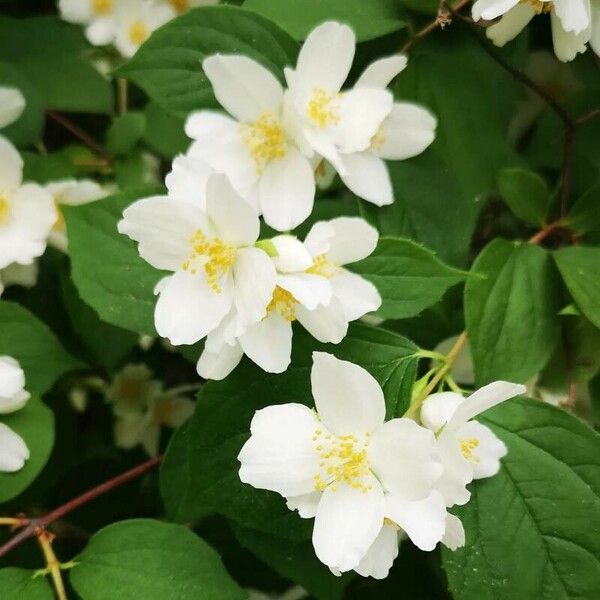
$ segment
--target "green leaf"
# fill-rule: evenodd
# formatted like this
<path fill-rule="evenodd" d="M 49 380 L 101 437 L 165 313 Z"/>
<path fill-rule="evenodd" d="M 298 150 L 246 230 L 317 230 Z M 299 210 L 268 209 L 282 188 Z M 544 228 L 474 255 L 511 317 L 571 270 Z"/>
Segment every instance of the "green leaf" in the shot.
<path fill-rule="evenodd" d="M 106 147 L 109 152 L 119 155 L 129 153 L 137 144 L 143 136 L 146 126 L 146 119 L 144 114 L 140 112 L 129 112 L 116 117 L 113 121 L 108 131 L 107 136 Z"/>
<path fill-rule="evenodd" d="M 144 142 L 165 158 L 171 159 L 180 153 L 184 152 L 190 144 L 190 139 L 185 135 L 184 128 L 184 120 L 180 117 L 167 113 L 160 105 L 155 102 L 149 102 L 144 109 L 144 113 L 146 117 L 146 129 L 144 133 Z"/>
<path fill-rule="evenodd" d="M 370 0 L 366 2 L 362 0 L 303 0 L 299 2 L 295 0 L 245 0 L 244 8 L 251 10 L 271 20 L 279 25 L 297 40 L 304 40 L 313 28 L 325 21 L 334 20 L 350 25 L 353 29 L 358 41 L 364 41 L 383 36 L 403 28 L 405 24 L 401 17 L 401 12 L 396 0 Z"/>
<path fill-rule="evenodd" d="M 131 191 L 79 207 L 67 207 L 63 209 L 67 226 L 72 267 L 72 279 L 83 301 L 94 309 L 102 320 L 128 330 L 155 336 L 153 313 L 155 304 L 154 286 L 164 274 L 152 267 L 139 257 L 135 243 L 126 236 L 118 233 L 117 224 L 122 217 L 123 210 L 136 199 L 151 195 L 154 190 L 150 188 Z"/>
<path fill-rule="evenodd" d="M 29 392 L 41 395 L 50 389 L 57 379 L 68 371 L 82 367 L 82 363 L 71 356 L 65 351 L 58 340 L 47 326 L 26 309 L 15 303 L 2 300 L 0 304 L 0 355 L 8 355 L 18 360 L 25 373 L 26 379 L 26 388 Z"/>
<path fill-rule="evenodd" d="M 173 437 L 161 469 L 161 491 L 170 518 L 179 522 L 188 522 L 215 511 L 246 527 L 279 537 L 298 541 L 309 539 L 312 525 L 287 509 L 284 500 L 276 494 L 246 486 L 239 481 L 237 455 L 249 435 L 249 424 L 255 411 L 269 405 L 297 401 L 314 407 L 310 386 L 311 355 L 313 350 L 320 349 L 365 367 L 382 385 L 386 400 L 388 418 L 400 416 L 407 410 L 416 373 L 417 359 L 414 354 L 418 349 L 410 341 L 396 334 L 356 323 L 350 329 L 347 337 L 338 345 L 320 345 L 303 331 L 295 330 L 291 366 L 281 375 L 267 374 L 246 360 L 228 377 L 220 382 L 210 381 L 202 388 L 194 415 Z"/>
<path fill-rule="evenodd" d="M 498 176 L 498 184 L 499 190 L 505 202 L 516 216 L 529 223 L 542 226 L 546 222 L 546 218 L 552 199 L 546 183 L 542 177 L 535 173 L 525 169 L 516 168 L 512 169 L 503 169 Z"/>
<path fill-rule="evenodd" d="M 215 600 L 242 600 L 246 595 L 231 578 L 222 564 L 219 556 L 209 545 L 185 527 L 147 519 L 136 519 L 114 523 L 96 533 L 81 554 L 75 559 L 77 564 L 70 573 L 70 580 L 76 592 L 86 600 L 114 600 L 116 596 L 121 600 L 164 600 L 168 598 Z"/>
<path fill-rule="evenodd" d="M 25 151 L 21 153 L 24 163 L 23 180 L 44 183 L 55 180 L 83 177 L 89 177 L 89 170 L 85 170 L 83 165 L 92 163 L 98 159 L 93 154 L 87 147 L 72 145 L 55 152 L 50 152 L 46 154 L 41 154 Z"/>
<path fill-rule="evenodd" d="M 416 316 L 423 310 L 438 302 L 448 289 L 465 279 L 465 273 L 447 266 L 436 258 L 435 254 L 416 243 L 406 239 L 383 237 L 379 241 L 376 249 L 370 256 L 356 264 L 350 266 L 351 270 L 363 276 L 374 284 L 381 294 L 383 301 L 382 307 L 376 312 L 377 316 L 387 319 L 398 319 Z"/>
<path fill-rule="evenodd" d="M 306 589 L 313 596 L 318 600 L 341 600 L 345 589 L 354 577 L 355 573 L 348 573 L 340 577 L 334 576 L 328 568 L 316 558 L 311 541 L 294 544 L 253 530 L 234 526 L 234 532 L 241 545 L 257 556 L 281 575 Z"/>
<path fill-rule="evenodd" d="M 485 248 L 473 264 L 472 271 L 484 277 L 469 277 L 465 290 L 465 314 L 477 382 L 483 384 L 499 378 L 523 383 L 539 372 L 548 361 L 558 340 L 559 332 L 559 323 L 557 315 L 560 309 L 559 300 L 558 280 L 549 255 L 541 247 L 496 239 Z"/>
<path fill-rule="evenodd" d="M 281 79 L 283 66 L 295 63 L 298 46 L 288 34 L 266 19 L 249 11 L 229 6 L 210 6 L 196 9 L 167 24 L 154 33 L 129 62 L 119 70 L 119 75 L 128 78 L 146 91 L 150 98 L 169 112 L 185 117 L 195 109 L 219 106 L 214 98 L 210 83 L 203 73 L 201 65 L 204 58 L 216 53 L 240 53 L 258 61 Z"/>
<path fill-rule="evenodd" d="M 54 600 L 54 595 L 51 586 L 44 577 L 34 577 L 35 571 L 13 567 L 0 569 L 0 589 L 5 598 L 11 598 L 21 600 Z"/>
<path fill-rule="evenodd" d="M 0 85 L 18 89 L 25 98 L 26 104 L 22 114 L 17 121 L 2 129 L 1 134 L 7 137 L 17 146 L 27 146 L 40 140 L 44 123 L 44 106 L 39 91 L 23 71 L 4 61 L 0 61 Z"/>
<path fill-rule="evenodd" d="M 498 474 L 491 478 L 478 481 L 471 486 L 472 498 L 468 504 L 455 510 L 465 526 L 467 542 L 464 548 L 454 552 L 443 549 L 444 563 L 453 597 L 457 600 L 497 600 L 527 599 L 552 600 L 572 598 L 591 599 L 600 596 L 600 437 L 575 417 L 542 402 L 528 399 L 514 399 L 488 412 L 480 420 L 503 440 L 509 451 Z"/>
<path fill-rule="evenodd" d="M 0 504 L 17 496 L 31 484 L 46 464 L 54 443 L 54 416 L 51 410 L 42 403 L 37 396 L 32 396 L 23 408 L 15 412 L 1 416 L 0 421 L 5 424 L 22 437 L 30 451 L 30 456 L 22 469 L 14 473 L 0 472 Z M 30 388 L 26 384 L 26 389 Z"/>
<path fill-rule="evenodd" d="M 113 96 L 110 81 L 99 73 L 84 56 L 89 46 L 84 38 L 81 27 L 72 25 L 60 20 L 54 16 L 40 16 L 28 18 L 14 19 L 1 16 L 0 21 L 0 38 L 2 42 L 2 58 L 11 64 L 20 67 L 39 91 L 47 109 L 77 112 L 107 113 L 111 111 L 113 103 Z"/>
<path fill-rule="evenodd" d="M 584 235 L 593 231 L 600 231 L 600 210 L 599 206 L 600 190 L 600 184 L 592 187 L 580 197 L 576 201 L 568 214 L 566 223 L 569 228 L 579 235 Z"/>
<path fill-rule="evenodd" d="M 580 310 L 595 326 L 600 328 L 600 248 L 596 248 L 580 246 L 574 246 L 554 251 L 553 256 L 566 285 Z"/>

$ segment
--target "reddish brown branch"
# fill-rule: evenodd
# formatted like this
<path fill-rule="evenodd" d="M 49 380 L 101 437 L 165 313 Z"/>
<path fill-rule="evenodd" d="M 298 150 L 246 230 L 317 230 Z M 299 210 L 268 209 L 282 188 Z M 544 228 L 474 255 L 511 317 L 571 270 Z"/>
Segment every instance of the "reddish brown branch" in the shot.
<path fill-rule="evenodd" d="M 105 482 L 77 497 L 39 518 L 23 521 L 27 524 L 21 531 L 0 548 L 0 557 L 4 556 L 27 539 L 38 536 L 51 524 L 83 505 L 108 492 L 146 473 L 158 466 L 162 460 L 162 456 L 157 456 Z"/>
<path fill-rule="evenodd" d="M 110 156 L 107 152 L 93 137 L 78 126 L 63 115 L 57 112 L 50 110 L 46 111 L 47 116 L 67 130 L 91 149 L 92 151 L 106 159 L 110 159 Z"/>

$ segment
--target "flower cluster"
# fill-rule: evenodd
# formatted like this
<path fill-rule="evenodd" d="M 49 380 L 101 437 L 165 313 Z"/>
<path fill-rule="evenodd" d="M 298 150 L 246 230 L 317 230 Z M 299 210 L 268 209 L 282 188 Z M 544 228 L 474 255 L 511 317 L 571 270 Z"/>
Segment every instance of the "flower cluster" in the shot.
<path fill-rule="evenodd" d="M 31 396 L 25 389 L 25 375 L 19 364 L 14 358 L 7 356 L 0 356 L 0 416 L 15 412 L 24 407 Z M 4 423 L 0 422 L 0 472 L 15 472 L 22 469 L 30 454 L 24 439 Z"/>
<path fill-rule="evenodd" d="M 95 46 L 113 44 L 124 57 L 132 57 L 137 50 L 150 36 L 153 31 L 176 16 L 193 7 L 217 4 L 219 0 L 59 0 L 58 7 L 62 18 L 67 21 L 84 25 L 87 39 Z"/>
<path fill-rule="evenodd" d="M 303 241 L 288 233 L 260 239 L 260 215 L 271 228 L 285 233 L 302 223 L 313 211 L 317 172 L 326 163 L 333 166 L 347 186 L 358 196 L 382 206 L 394 201 L 390 179 L 383 159 L 402 159 L 421 153 L 434 139 L 436 120 L 424 109 L 409 103 L 395 103 L 387 85 L 407 64 L 404 56 L 383 58 L 369 66 L 350 90 L 341 91 L 353 62 L 355 39 L 351 28 L 331 21 L 316 28 L 307 38 L 294 69 L 284 70 L 288 86 L 285 90 L 275 76 L 259 63 L 240 55 L 217 55 L 206 58 L 202 65 L 218 100 L 231 116 L 204 110 L 189 115 L 185 129 L 193 141 L 187 153 L 176 158 L 166 179 L 167 195 L 141 199 L 125 209 L 119 230 L 137 242 L 141 256 L 155 268 L 172 272 L 157 284 L 156 330 L 174 345 L 191 344 L 207 338 L 197 369 L 204 378 L 223 379 L 245 354 L 267 372 L 282 373 L 290 363 L 293 321 L 297 321 L 320 342 L 338 343 L 345 337 L 349 322 L 379 308 L 381 299 L 374 285 L 343 267 L 371 255 L 377 244 L 378 232 L 360 217 L 343 217 L 315 223 Z"/>
<path fill-rule="evenodd" d="M 588 42 L 596 53 L 600 53 L 600 0 L 477 0 L 472 6 L 472 18 L 477 21 L 481 19 L 492 20 L 501 17 L 499 21 L 486 29 L 487 36 L 498 46 L 502 46 L 517 36 L 536 15 L 549 13 L 551 22 L 554 50 L 558 59 L 564 62 L 573 60 L 577 54 L 585 52 Z"/>
<path fill-rule="evenodd" d="M 397 555 L 400 537 L 405 534 L 422 550 L 430 551 L 440 542 L 452 549 L 464 545 L 465 535 L 461 521 L 446 510 L 451 506 L 468 502 L 470 494 L 466 487 L 473 479 L 493 476 L 500 468 L 500 460 L 508 450 L 490 429 L 472 419 L 483 411 L 525 391 L 524 386 L 496 381 L 464 399 L 459 393 L 445 392 L 431 395 L 424 401 L 420 417 L 422 425 L 408 418 L 398 418 L 385 422 L 385 402 L 383 392 L 376 380 L 363 368 L 321 352 L 314 352 L 311 382 L 316 410 L 294 403 L 270 406 L 256 412 L 251 424 L 251 436 L 239 454 L 241 480 L 257 488 L 274 491 L 285 497 L 289 508 L 298 511 L 302 518 L 314 518 L 313 545 L 318 558 L 336 574 L 353 570 L 364 576 L 385 578 Z"/>

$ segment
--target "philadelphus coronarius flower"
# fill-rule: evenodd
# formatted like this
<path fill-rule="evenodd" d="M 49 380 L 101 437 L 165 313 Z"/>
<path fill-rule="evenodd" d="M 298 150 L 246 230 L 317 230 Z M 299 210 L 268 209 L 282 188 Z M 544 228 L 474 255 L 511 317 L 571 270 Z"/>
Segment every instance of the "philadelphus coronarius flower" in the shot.
<path fill-rule="evenodd" d="M 52 197 L 43 187 L 32 183 L 22 183 L 23 162 L 18 152 L 9 141 L 0 136 L 0 270 L 13 263 L 32 265 L 34 258 L 43 255 L 49 233 L 57 218 L 57 214 Z"/>
<path fill-rule="evenodd" d="M 212 331 L 235 307 L 237 324 L 240 328 L 263 319 L 275 288 L 276 273 L 274 265 L 266 252 L 254 246 L 259 234 L 259 219 L 253 208 L 238 196 L 224 175 L 213 174 L 208 180 L 205 197 L 192 188 L 183 200 L 179 195 L 151 197 L 137 201 L 126 209 L 118 226 L 120 231 L 139 243 L 138 248 L 141 256 L 155 268 L 173 272 L 159 283 L 156 290 L 159 295 L 155 312 L 155 324 L 158 333 L 175 345 L 195 343 Z"/>
<path fill-rule="evenodd" d="M 424 426 L 436 433 L 441 458 L 444 465 L 444 472 L 436 487 L 443 495 L 448 506 L 465 504 L 470 499 L 470 493 L 465 487 L 474 479 L 494 476 L 500 468 L 500 460 L 507 452 L 506 447 L 488 427 L 472 419 L 486 410 L 502 402 L 526 392 L 525 386 L 501 381 L 497 381 L 478 390 L 466 398 L 456 392 L 443 392 L 430 395 L 424 402 L 421 409 L 421 420 Z"/>
<path fill-rule="evenodd" d="M 372 253 L 377 244 L 378 232 L 361 218 L 340 217 L 327 222 L 320 222 L 314 225 L 304 243 L 289 235 L 278 236 L 269 241 L 273 248 L 273 262 L 277 271 L 276 286 L 263 319 L 249 326 L 238 336 L 232 335 L 234 316 L 224 320 L 221 326 L 211 333 L 198 363 L 198 373 L 206 379 L 222 379 L 237 365 L 244 353 L 265 371 L 276 373 L 284 372 L 290 364 L 292 344 L 292 323 L 297 320 L 313 337 L 322 342 L 339 343 L 346 335 L 349 322 L 380 307 L 381 298 L 375 287 L 363 278 L 344 269 L 343 265 L 361 260 Z"/>
<path fill-rule="evenodd" d="M 474 20 L 484 19 L 489 20 L 502 16 L 498 23 L 491 26 L 486 30 L 487 36 L 498 46 L 502 46 L 516 37 L 536 14 L 550 13 L 554 50 L 558 59 L 564 62 L 573 60 L 578 53 L 584 52 L 591 35 L 590 0 L 478 0 L 472 6 L 472 15 Z"/>
<path fill-rule="evenodd" d="M 25 99 L 21 92 L 16 88 L 0 86 L 0 128 L 6 127 L 18 119 L 22 114 L 26 104 Z"/>
<path fill-rule="evenodd" d="M 318 558 L 336 574 L 358 568 L 382 530 L 386 518 L 402 528 L 419 547 L 430 549 L 445 535 L 446 508 L 442 496 L 434 488 L 443 471 L 433 433 L 410 419 L 400 418 L 385 422 L 385 405 L 383 393 L 377 381 L 363 368 L 325 353 L 314 352 L 311 382 L 316 411 L 295 403 L 271 406 L 256 412 L 251 424 L 251 436 L 239 454 L 241 480 L 256 487 L 277 492 L 286 498 L 291 509 L 297 509 L 303 518 L 314 518 L 313 545 Z M 431 522 L 441 525 L 432 528 Z"/>
<path fill-rule="evenodd" d="M 11 413 L 20 409 L 26 404 L 30 397 L 29 393 L 24 390 L 25 378 L 23 371 L 16 360 L 8 356 L 0 356 L 0 415 Z M 23 439 L 9 427 L 5 424 L 0 422 L 0 471 L 7 472 L 15 472 L 22 468 L 29 457 L 29 451 Z"/>

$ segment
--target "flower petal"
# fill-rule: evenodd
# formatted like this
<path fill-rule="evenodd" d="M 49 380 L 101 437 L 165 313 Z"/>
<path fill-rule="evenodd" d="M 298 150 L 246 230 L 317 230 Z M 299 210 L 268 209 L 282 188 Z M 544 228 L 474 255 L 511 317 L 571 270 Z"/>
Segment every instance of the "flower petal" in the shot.
<path fill-rule="evenodd" d="M 420 549 L 426 551 L 432 551 L 443 538 L 446 526 L 446 507 L 443 496 L 439 492 L 434 490 L 424 499 L 417 501 L 408 501 L 399 499 L 392 494 L 386 496 L 386 517 L 391 519 L 403 529 L 414 544 Z"/>
<path fill-rule="evenodd" d="M 427 497 L 442 474 L 443 469 L 439 456 L 434 435 L 431 431 L 406 418 L 399 418 L 386 422 L 373 432 L 368 451 L 371 468 L 378 478 L 385 490 L 401 500 L 415 501 Z"/>
<path fill-rule="evenodd" d="M 312 258 L 305 245 L 293 235 L 279 235 L 270 239 L 277 252 L 277 256 L 272 257 L 276 270 L 280 273 L 296 273 L 304 271 L 310 267 L 313 263 Z"/>
<path fill-rule="evenodd" d="M 0 188 L 5 192 L 13 192 L 17 190 L 21 184 L 22 178 L 23 162 L 19 153 L 9 140 L 0 135 Z"/>
<path fill-rule="evenodd" d="M 233 116 L 242 121 L 255 121 L 265 110 L 278 115 L 283 98 L 283 90 L 280 83 L 272 73 L 262 65 L 246 56 L 240 55 L 226 55 L 216 54 L 203 60 L 203 70 L 213 86 L 215 96 L 221 105 Z"/>
<path fill-rule="evenodd" d="M 200 356 L 197 365 L 197 371 L 200 376 L 208 380 L 221 380 L 231 373 L 239 363 L 243 355 L 243 350 L 239 344 L 231 345 L 227 344 L 223 344 L 220 351 L 209 350 L 206 346 Z"/>
<path fill-rule="evenodd" d="M 9 356 L 0 356 L 0 398 L 9 398 L 22 391 L 25 385 L 25 375 L 17 360 Z"/>
<path fill-rule="evenodd" d="M 481 19 L 492 20 L 504 14 L 519 3 L 520 0 L 478 0 L 473 4 L 472 11 L 472 18 L 477 21 Z"/>
<path fill-rule="evenodd" d="M 430 394 L 424 401 L 421 407 L 420 415 L 420 419 L 423 425 L 435 433 L 437 432 L 449 422 L 459 405 L 463 403 L 465 399 L 461 394 L 449 391 Z"/>
<path fill-rule="evenodd" d="M 345 316 L 343 308 L 340 302 L 335 298 L 331 298 L 329 304 L 317 306 L 314 310 L 310 310 L 301 304 L 296 306 L 296 316 L 298 320 L 307 331 L 316 339 L 324 343 L 339 343 L 346 335 L 348 327 L 348 321 Z"/>
<path fill-rule="evenodd" d="M 331 301 L 332 293 L 332 289 L 330 281 L 323 276 L 306 273 L 298 273 L 296 274 L 279 275 L 277 281 L 278 286 L 290 292 L 296 299 L 301 304 L 310 311 L 316 308 L 320 305 L 326 305 Z"/>
<path fill-rule="evenodd" d="M 402 71 L 406 68 L 408 60 L 405 55 L 398 54 L 377 60 L 367 66 L 355 84 L 354 88 L 362 88 L 360 87 L 385 89 L 391 81 Z"/>
<path fill-rule="evenodd" d="M 363 316 L 368 313 L 376 310 L 381 306 L 382 300 L 377 288 L 370 282 L 360 276 L 350 272 L 344 269 L 340 269 L 336 275 L 330 280 L 334 295 L 342 305 L 345 317 L 349 321 L 353 321 Z"/>
<path fill-rule="evenodd" d="M 25 99 L 22 93 L 17 89 L 12 87 L 0 86 L 0 128 L 3 128 L 19 119 L 26 105 Z"/>
<path fill-rule="evenodd" d="M 520 3 L 505 13 L 499 22 L 487 28 L 486 33 L 487 37 L 492 40 L 496 46 L 503 46 L 518 35 L 535 15 L 535 12 L 532 4 L 528 2 L 524 3 Z"/>
<path fill-rule="evenodd" d="M 207 163 L 200 159 L 192 157 L 188 155 L 178 155 L 173 161 L 171 170 L 167 175 L 165 179 L 165 184 L 168 190 L 168 197 L 177 201 L 190 203 L 205 211 L 206 207 L 207 184 L 209 178 L 214 171 Z"/>
<path fill-rule="evenodd" d="M 318 472 L 319 457 L 312 439 L 316 430 L 320 424 L 314 412 L 302 404 L 290 403 L 289 404 L 270 406 L 256 412 L 251 423 L 251 437 L 244 445 L 237 457 L 241 464 L 239 474 L 241 481 L 260 489 L 265 489 L 277 492 L 284 496 L 290 497 L 308 494 L 314 491 L 314 477 Z"/>
<path fill-rule="evenodd" d="M 578 53 L 584 53 L 586 49 L 586 45 L 590 38 L 591 34 L 591 26 L 578 33 L 565 31 L 560 21 L 553 11 L 551 14 L 551 24 L 554 50 L 556 56 L 560 61 L 565 62 L 571 61 L 576 57 Z"/>
<path fill-rule="evenodd" d="M 446 528 L 442 542 L 448 548 L 453 551 L 465 545 L 465 532 L 462 523 L 458 517 L 448 512 L 446 516 Z"/>
<path fill-rule="evenodd" d="M 436 489 L 441 492 L 444 497 L 447 506 L 452 506 L 456 504 L 461 505 L 465 504 L 469 501 L 470 493 L 465 487 L 473 480 L 474 465 L 464 457 L 461 450 L 460 441 L 455 430 L 448 430 L 444 428 L 437 439 L 440 456 L 441 457 L 444 469 L 442 476 L 436 484 Z"/>
<path fill-rule="evenodd" d="M 363 219 L 358 217 L 338 217 L 326 222 L 332 228 L 336 234 L 332 237 L 327 254 L 329 260 L 338 265 L 343 265 L 359 261 L 368 256 L 375 250 L 379 236 L 377 230 Z"/>
<path fill-rule="evenodd" d="M 320 352 L 313 352 L 313 364 L 311 372 L 311 385 L 317 411 L 325 427 L 336 436 L 353 434 L 362 436 L 367 433 L 371 432 L 383 423 L 385 416 L 385 402 L 382 389 L 372 375 L 356 364 L 338 359 L 331 354 Z"/>
<path fill-rule="evenodd" d="M 590 27 L 590 4 L 589 0 L 554 0 L 552 4 L 554 9 L 553 12 L 559 20 L 563 31 L 578 34 Z"/>
<path fill-rule="evenodd" d="M 391 180 L 386 166 L 383 160 L 369 151 L 341 155 L 345 174 L 340 176 L 346 186 L 357 196 L 378 206 L 393 204 L 394 198 Z"/>
<path fill-rule="evenodd" d="M 322 491 L 317 491 L 297 496 L 288 497 L 286 500 L 287 507 L 291 510 L 297 510 L 300 517 L 303 518 L 314 518 L 316 514 L 318 505 L 322 495 Z"/>
<path fill-rule="evenodd" d="M 386 578 L 399 552 L 399 538 L 398 529 L 393 525 L 385 523 L 382 527 L 377 537 L 359 564 L 354 570 L 364 577 L 372 577 L 379 580 Z"/>
<path fill-rule="evenodd" d="M 239 342 L 245 354 L 254 362 L 264 370 L 271 373 L 283 373 L 290 364 L 292 344 L 292 327 L 291 322 L 283 317 L 276 311 L 272 311 L 263 319 L 259 322 L 248 326 L 244 333 L 239 337 Z"/>
<path fill-rule="evenodd" d="M 289 231 L 303 222 L 310 214 L 313 207 L 316 184 L 313 170 L 307 158 L 294 148 L 288 147 L 286 155 L 282 158 L 271 161 L 263 172 L 259 182 L 259 203 L 261 212 L 266 223 L 278 231 Z"/>
<path fill-rule="evenodd" d="M 470 421 L 461 428 L 459 433 L 460 439 L 477 440 L 478 444 L 472 451 L 474 462 L 473 469 L 474 479 L 485 478 L 490 477 L 498 473 L 500 469 L 500 459 L 506 455 L 508 450 L 504 443 L 486 426 L 475 421 Z"/>
<path fill-rule="evenodd" d="M 312 226 L 305 239 L 304 244 L 312 257 L 315 257 L 321 254 L 326 254 L 330 249 L 332 239 L 336 236 L 336 231 L 329 221 L 319 221 Z"/>
<path fill-rule="evenodd" d="M 16 433 L 6 425 L 0 422 L 0 472 L 15 472 L 21 469 L 30 455 L 29 450 L 23 439 Z"/>
<path fill-rule="evenodd" d="M 335 571 L 345 572 L 356 568 L 375 540 L 381 529 L 384 516 L 384 500 L 383 491 L 375 477 L 369 475 L 364 482 L 371 487 L 367 493 L 343 483 L 330 486 L 325 490 L 317 508 L 312 540 L 316 554 L 320 561 Z"/>

